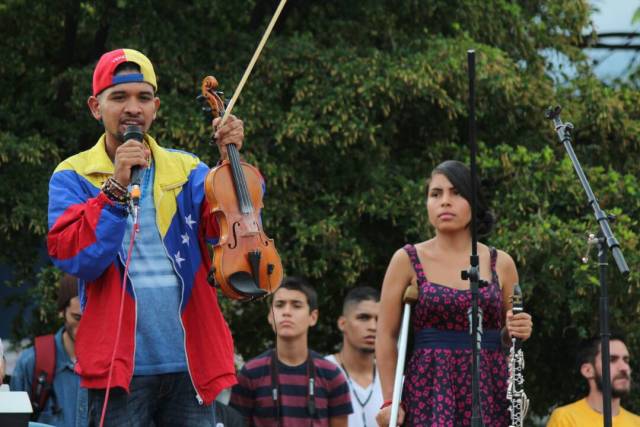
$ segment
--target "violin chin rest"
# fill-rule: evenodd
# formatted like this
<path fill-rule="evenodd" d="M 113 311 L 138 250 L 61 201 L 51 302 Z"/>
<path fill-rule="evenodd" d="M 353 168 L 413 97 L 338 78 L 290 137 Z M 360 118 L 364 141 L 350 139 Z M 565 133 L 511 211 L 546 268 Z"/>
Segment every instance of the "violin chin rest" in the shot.
<path fill-rule="evenodd" d="M 269 293 L 257 286 L 252 275 L 250 273 L 242 271 L 233 273 L 230 277 L 229 275 L 228 281 L 231 285 L 235 291 L 245 296 L 250 299 L 259 298 L 265 296 Z"/>

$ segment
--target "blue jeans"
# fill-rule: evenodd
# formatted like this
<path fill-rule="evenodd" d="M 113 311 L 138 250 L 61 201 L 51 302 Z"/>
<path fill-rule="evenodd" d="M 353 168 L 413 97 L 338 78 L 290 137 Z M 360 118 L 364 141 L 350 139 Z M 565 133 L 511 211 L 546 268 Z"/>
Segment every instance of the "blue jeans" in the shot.
<path fill-rule="evenodd" d="M 205 406 L 198 403 L 195 391 L 188 373 L 184 372 L 158 375 L 140 376 L 134 376 L 130 384 L 130 391 L 128 395 L 123 389 L 117 388 L 110 390 L 104 426 L 147 427 L 151 426 L 162 427 L 184 426 L 195 427 L 213 427 L 214 417 L 214 405 Z M 99 426 L 105 394 L 105 389 L 99 390 L 89 390 L 89 402 L 91 410 L 91 418 L 95 426 Z"/>

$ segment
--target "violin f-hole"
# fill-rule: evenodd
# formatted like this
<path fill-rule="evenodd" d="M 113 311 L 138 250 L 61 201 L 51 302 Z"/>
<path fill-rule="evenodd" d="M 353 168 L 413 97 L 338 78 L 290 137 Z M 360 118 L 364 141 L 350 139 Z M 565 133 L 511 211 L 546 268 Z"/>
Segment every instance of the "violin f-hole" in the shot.
<path fill-rule="evenodd" d="M 238 237 L 237 228 L 241 225 L 237 222 L 235 222 L 232 227 L 233 237 L 232 242 L 228 244 L 229 249 L 234 249 L 237 247 L 238 243 Z"/>

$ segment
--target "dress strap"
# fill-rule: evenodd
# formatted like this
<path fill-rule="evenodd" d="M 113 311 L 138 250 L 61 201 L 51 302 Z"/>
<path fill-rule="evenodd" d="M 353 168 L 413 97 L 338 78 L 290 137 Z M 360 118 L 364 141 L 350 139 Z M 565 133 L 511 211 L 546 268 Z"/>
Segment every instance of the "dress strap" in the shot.
<path fill-rule="evenodd" d="M 490 247 L 490 261 L 492 277 L 492 281 L 497 283 L 498 276 L 497 273 L 496 268 L 498 252 L 496 248 L 494 247 Z"/>
<path fill-rule="evenodd" d="M 415 272 L 417 277 L 417 281 L 419 285 L 426 281 L 426 277 L 421 263 L 417 254 L 417 250 L 413 244 L 406 244 L 403 248 L 407 253 L 409 255 L 412 266 Z"/>

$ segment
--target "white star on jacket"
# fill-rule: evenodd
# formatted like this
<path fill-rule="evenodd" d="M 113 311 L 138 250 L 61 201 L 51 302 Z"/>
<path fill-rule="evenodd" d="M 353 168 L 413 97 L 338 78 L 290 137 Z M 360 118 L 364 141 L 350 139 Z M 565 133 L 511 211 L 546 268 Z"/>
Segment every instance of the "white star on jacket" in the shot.
<path fill-rule="evenodd" d="M 188 245 L 189 247 L 190 239 L 187 233 L 186 233 L 182 235 L 181 234 L 182 242 L 180 243 Z"/>
<path fill-rule="evenodd" d="M 185 217 L 185 221 L 189 228 L 192 229 L 192 225 L 196 223 L 196 221 L 192 220 L 191 215 L 190 213 L 189 215 Z"/>
<path fill-rule="evenodd" d="M 180 252 L 179 250 L 174 256 L 175 260 L 178 265 L 179 269 L 181 267 L 181 263 L 186 260 L 185 259 L 181 257 Z"/>

